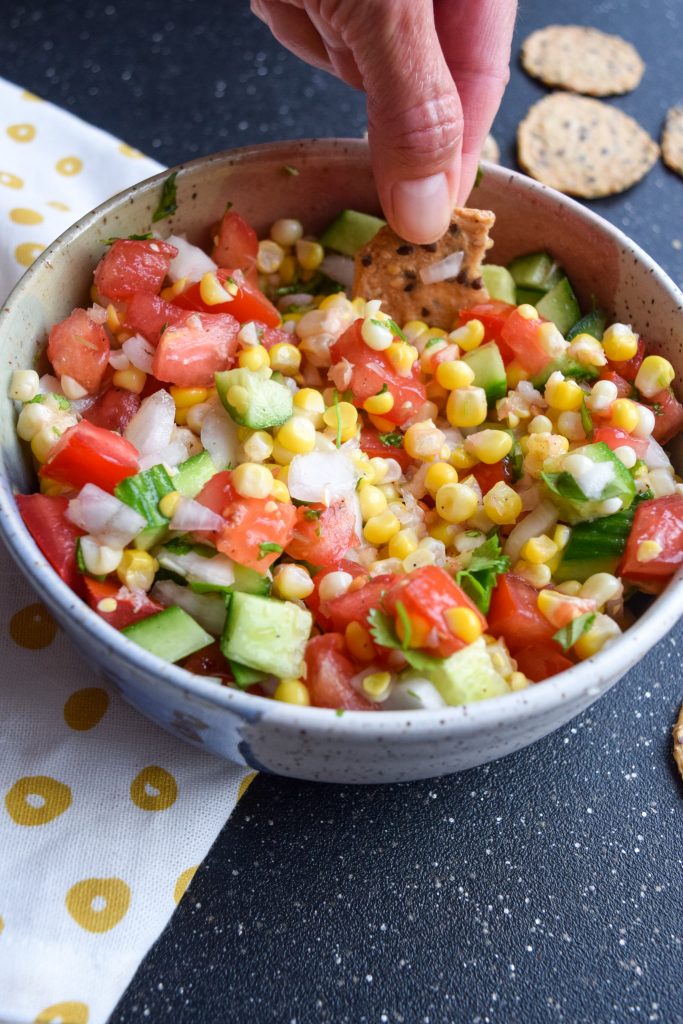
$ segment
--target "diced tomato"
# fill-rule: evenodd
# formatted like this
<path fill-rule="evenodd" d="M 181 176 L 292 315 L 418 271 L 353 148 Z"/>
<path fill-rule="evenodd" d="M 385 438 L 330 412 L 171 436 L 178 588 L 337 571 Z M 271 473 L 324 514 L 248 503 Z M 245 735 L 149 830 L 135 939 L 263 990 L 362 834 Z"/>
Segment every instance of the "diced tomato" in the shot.
<path fill-rule="evenodd" d="M 371 349 L 363 340 L 361 335 L 362 319 L 357 319 L 331 347 L 331 356 L 334 363 L 346 358 L 353 366 L 350 388 L 355 406 L 361 407 L 367 398 L 380 392 L 385 386 L 394 398 L 394 407 L 382 417 L 390 422 L 400 425 L 410 418 L 419 410 L 426 400 L 425 386 L 420 379 L 419 363 L 414 364 L 408 376 L 401 376 L 395 371 L 384 352 Z"/>
<path fill-rule="evenodd" d="M 166 277 L 171 260 L 177 255 L 176 247 L 166 242 L 155 240 L 138 240 L 120 239 L 115 242 L 97 266 L 94 275 L 95 286 L 101 296 L 116 300 L 125 299 L 137 292 L 158 293 Z"/>
<path fill-rule="evenodd" d="M 87 483 L 93 483 L 111 493 L 120 481 L 138 471 L 138 452 L 130 442 L 112 431 L 96 426 L 85 419 L 66 430 L 53 449 L 40 471 L 41 476 L 79 489 Z"/>
<path fill-rule="evenodd" d="M 334 566 L 343 559 L 349 548 L 357 544 L 358 540 L 355 533 L 356 520 L 353 510 L 345 502 L 338 502 L 328 507 L 321 504 L 297 507 L 293 535 L 286 547 L 287 554 L 294 559 L 304 560 L 316 566 L 325 567 Z"/>
<path fill-rule="evenodd" d="M 232 487 L 230 471 L 224 471 L 215 475 L 196 497 L 197 501 L 224 517 L 225 525 L 222 530 L 209 535 L 216 545 L 217 549 L 235 561 L 264 574 L 289 543 L 293 533 L 296 513 L 294 506 L 285 502 L 275 502 L 269 499 L 242 498 Z M 261 551 L 261 545 L 274 544 L 280 548 L 275 551 Z"/>
<path fill-rule="evenodd" d="M 181 662 L 181 666 L 187 670 L 197 675 L 217 677 L 224 683 L 232 682 L 233 678 L 227 661 L 221 652 L 219 641 L 216 641 L 210 645 L 196 652 Z"/>
<path fill-rule="evenodd" d="M 539 329 L 545 321 L 541 318 L 526 319 L 515 308 L 509 315 L 501 330 L 501 339 L 512 352 L 521 366 L 531 374 L 538 373 L 553 360 L 544 349 L 539 339 Z"/>
<path fill-rule="evenodd" d="M 314 589 L 310 595 L 305 599 L 305 603 L 322 629 L 328 631 L 332 628 L 330 619 L 321 610 L 321 603 L 319 594 L 320 584 L 329 572 L 340 570 L 347 572 L 355 578 L 362 576 L 367 576 L 367 571 L 357 562 L 347 559 L 343 559 L 335 565 L 323 568 L 313 576 Z"/>
<path fill-rule="evenodd" d="M 604 368 L 600 374 L 600 379 L 611 381 L 617 388 L 617 398 L 631 397 L 632 392 L 632 386 L 629 381 L 622 377 L 617 373 L 611 370 Z"/>
<path fill-rule="evenodd" d="M 676 398 L 670 389 L 665 389 L 655 395 L 651 401 L 651 407 L 655 414 L 655 424 L 652 436 L 661 444 L 665 444 L 676 436 L 679 432 L 683 431 L 683 406 Z"/>
<path fill-rule="evenodd" d="M 518 669 L 534 682 L 540 682 L 552 676 L 572 667 L 574 663 L 563 653 L 559 645 L 551 640 L 530 645 L 516 652 L 515 657 Z"/>
<path fill-rule="evenodd" d="M 90 318 L 85 309 L 77 308 L 64 320 L 52 327 L 49 336 L 47 351 L 48 358 L 57 376 L 67 375 L 74 379 L 90 394 L 97 392 L 107 369 L 110 350 L 109 340 L 105 329 Z"/>
<path fill-rule="evenodd" d="M 620 447 L 625 446 L 632 448 L 638 458 L 642 459 L 647 451 L 649 443 L 647 439 L 635 438 L 622 429 L 606 426 L 600 426 L 593 432 L 593 443 L 603 442 L 613 451 Z"/>
<path fill-rule="evenodd" d="M 357 673 L 357 669 L 347 655 L 343 636 L 338 633 L 328 633 L 313 638 L 308 642 L 305 655 L 306 667 L 306 681 L 313 706 L 349 710 L 377 710 L 377 705 L 370 702 L 353 687 L 351 680 Z"/>
<path fill-rule="evenodd" d="M 537 600 L 538 592 L 523 578 L 513 574 L 506 573 L 499 576 L 496 586 L 493 591 L 488 615 L 489 629 L 492 635 L 504 638 L 512 655 L 526 647 L 551 641 L 556 629 L 538 609 Z"/>
<path fill-rule="evenodd" d="M 445 570 L 436 566 L 425 566 L 411 571 L 387 591 L 383 599 L 384 608 L 394 619 L 398 631 L 401 636 L 402 622 L 397 607 L 401 602 L 410 620 L 412 629 L 412 646 L 423 647 L 442 657 L 446 657 L 467 645 L 452 632 L 444 616 L 448 610 L 457 607 L 465 607 L 474 611 L 481 624 L 483 632 L 487 627 L 486 620 L 470 599 Z"/>
<path fill-rule="evenodd" d="M 623 378 L 629 382 L 633 382 L 637 374 L 645 354 L 646 342 L 641 338 L 639 338 L 637 352 L 631 359 L 622 361 L 609 361 L 609 368 Z"/>
<path fill-rule="evenodd" d="M 297 342 L 296 336 L 293 338 L 289 332 L 280 327 L 270 327 L 258 321 L 254 321 L 260 336 L 259 340 L 261 345 L 269 350 L 276 344 L 285 343 L 293 344 Z"/>
<path fill-rule="evenodd" d="M 84 418 L 94 425 L 112 431 L 123 432 L 132 418 L 138 410 L 141 403 L 141 397 L 127 390 L 110 387 L 99 396 L 96 400 L 84 413 Z"/>
<path fill-rule="evenodd" d="M 370 579 L 362 586 L 336 598 L 326 604 L 325 610 L 334 630 L 343 633 L 348 625 L 352 622 L 357 622 L 367 627 L 367 616 L 371 610 L 380 607 L 383 595 L 398 581 L 399 577 L 394 572 L 376 576 Z"/>
<path fill-rule="evenodd" d="M 153 344 L 157 345 L 162 328 L 175 325 L 186 320 L 185 314 L 174 305 L 155 294 L 144 292 L 136 292 L 131 297 L 127 305 L 124 321 L 124 325 L 127 330 L 142 335 Z"/>
<path fill-rule="evenodd" d="M 167 328 L 162 334 L 153 358 L 153 375 L 159 380 L 169 382 L 181 387 L 208 386 L 214 384 L 214 372 L 232 367 L 238 342 L 239 325 L 236 319 L 228 313 L 188 313 L 183 321 Z"/>
<path fill-rule="evenodd" d="M 61 496 L 49 496 L 37 493 L 26 495 L 16 495 L 15 499 L 22 518 L 37 545 L 60 578 L 74 590 L 79 592 L 82 578 L 76 563 L 76 551 L 77 539 L 84 533 L 66 517 L 68 498 Z"/>
<path fill-rule="evenodd" d="M 97 612 L 103 619 L 115 628 L 120 630 L 151 615 L 163 610 L 163 606 L 152 599 L 144 591 L 132 591 L 119 583 L 108 579 L 100 581 L 84 574 L 83 581 L 86 599 L 91 608 Z M 114 599 L 117 607 L 112 611 L 103 611 L 99 606 L 100 602 L 107 599 Z"/>
<path fill-rule="evenodd" d="M 648 593 L 660 593 L 683 562 L 683 495 L 674 494 L 642 502 L 636 511 L 624 554 L 618 568 L 618 574 Z M 662 548 L 656 558 L 646 561 L 638 561 L 639 548 L 643 541 L 655 541 Z"/>
<path fill-rule="evenodd" d="M 490 299 L 486 302 L 477 304 L 460 310 L 458 315 L 460 326 L 472 319 L 479 319 L 483 324 L 485 331 L 484 342 L 493 341 L 498 345 L 504 362 L 508 363 L 514 358 L 514 354 L 503 339 L 502 331 L 511 313 L 517 308 L 513 305 L 499 300 Z"/>
<path fill-rule="evenodd" d="M 258 238 L 254 229 L 235 211 L 229 210 L 223 215 L 216 232 L 216 240 L 211 254 L 212 258 L 219 267 L 241 269 L 246 273 L 255 272 L 255 263 L 258 251 Z"/>
<path fill-rule="evenodd" d="M 512 469 L 509 457 L 507 456 L 502 460 L 493 464 L 479 463 L 472 468 L 471 471 L 481 488 L 482 494 L 486 494 L 497 483 L 501 482 L 510 483 L 513 477 Z"/>
<path fill-rule="evenodd" d="M 237 292 L 229 302 L 208 306 L 201 300 L 200 283 L 192 284 L 174 299 L 174 304 L 184 309 L 215 313 L 229 313 L 241 323 L 249 321 L 258 321 L 271 328 L 280 327 L 281 319 L 279 312 L 259 289 L 247 281 L 240 270 L 218 270 L 217 277 L 224 284 L 229 278 L 237 287 Z"/>
<path fill-rule="evenodd" d="M 364 426 L 361 432 L 360 441 L 361 450 L 371 458 L 376 457 L 391 458 L 398 462 L 404 472 L 412 462 L 411 458 L 403 447 L 402 442 L 398 447 L 386 443 L 381 440 L 379 431 Z"/>

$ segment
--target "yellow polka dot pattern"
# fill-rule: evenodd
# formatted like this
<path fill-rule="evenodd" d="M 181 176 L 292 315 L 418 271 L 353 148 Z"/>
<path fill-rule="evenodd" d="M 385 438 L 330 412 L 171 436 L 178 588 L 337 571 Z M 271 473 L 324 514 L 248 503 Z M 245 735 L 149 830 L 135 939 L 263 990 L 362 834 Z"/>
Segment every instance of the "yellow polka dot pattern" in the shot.
<path fill-rule="evenodd" d="M 7 811 L 14 822 L 19 825 L 30 827 L 45 825 L 65 812 L 72 804 L 72 793 L 69 786 L 49 776 L 43 775 L 21 777 L 17 780 L 4 797 Z"/>
<path fill-rule="evenodd" d="M 24 187 L 24 181 L 17 175 L 5 170 L 0 170 L 0 185 L 15 189 L 20 189 Z"/>
<path fill-rule="evenodd" d="M 34 1024 L 88 1024 L 90 1014 L 88 1007 L 85 1003 L 76 1001 L 69 1001 L 53 1004 L 40 1011 L 34 1020 Z"/>
<path fill-rule="evenodd" d="M 83 168 L 83 162 L 79 157 L 73 156 L 67 156 L 57 161 L 55 168 L 59 174 L 66 176 L 73 176 L 79 174 Z"/>
<path fill-rule="evenodd" d="M 34 125 L 26 123 L 14 124 L 7 127 L 7 135 L 13 140 L 20 143 L 27 143 L 33 141 L 36 135 L 36 129 Z"/>
<path fill-rule="evenodd" d="M 239 786 L 238 793 L 238 801 L 242 799 L 250 785 L 256 777 L 257 773 L 253 772 L 244 777 L 241 782 Z"/>
<path fill-rule="evenodd" d="M 57 624 L 50 612 L 40 601 L 27 606 L 16 612 L 10 621 L 10 634 L 15 643 L 19 646 L 31 650 L 35 650 L 49 646 L 55 638 L 57 631 Z"/>
<path fill-rule="evenodd" d="M 104 689 L 97 687 L 88 687 L 76 691 L 70 695 L 64 706 L 64 718 L 68 726 L 75 731 L 86 731 L 95 727 L 101 720 L 106 712 L 109 705 L 109 695 Z"/>
<path fill-rule="evenodd" d="M 174 888 L 173 897 L 176 904 L 178 904 L 184 895 L 198 869 L 199 865 L 194 865 L 183 871 L 177 878 Z"/>
<path fill-rule="evenodd" d="M 102 933 L 110 930 L 116 926 L 127 913 L 131 900 L 131 889 L 125 881 L 117 877 L 101 878 L 92 877 L 82 880 L 71 887 L 67 893 L 65 902 L 67 911 L 78 925 L 89 932 Z"/>
<path fill-rule="evenodd" d="M 43 222 L 44 218 L 42 214 L 37 211 L 26 208 L 13 208 L 10 212 L 10 218 L 14 223 L 24 225 L 35 225 Z"/>
<path fill-rule="evenodd" d="M 141 810 L 154 812 L 166 810 L 171 807 L 176 800 L 178 793 L 178 788 L 175 778 L 165 769 L 155 765 L 151 765 L 140 771 L 131 784 L 130 795 L 132 800 Z"/>
<path fill-rule="evenodd" d="M 44 243 L 30 242 L 26 242 L 18 245 L 15 250 L 15 257 L 20 266 L 29 267 L 46 247 Z"/>

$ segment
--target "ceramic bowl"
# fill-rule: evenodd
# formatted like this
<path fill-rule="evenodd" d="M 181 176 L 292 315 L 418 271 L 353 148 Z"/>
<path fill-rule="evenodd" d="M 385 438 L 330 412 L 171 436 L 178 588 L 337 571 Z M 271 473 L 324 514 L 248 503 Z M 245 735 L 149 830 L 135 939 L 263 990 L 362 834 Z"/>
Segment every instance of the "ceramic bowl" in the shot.
<path fill-rule="evenodd" d="M 178 737 L 244 766 L 297 778 L 348 783 L 385 783 L 432 777 L 469 768 L 518 750 L 566 723 L 614 685 L 673 625 L 683 605 L 683 572 L 626 634 L 603 653 L 540 685 L 489 701 L 433 712 L 336 713 L 325 709 L 302 709 L 214 685 L 153 657 L 107 625 L 63 584 L 37 549 L 18 515 L 12 494 L 33 490 L 35 482 L 29 460 L 14 431 L 15 409 L 6 397 L 12 370 L 30 366 L 52 324 L 86 301 L 91 274 L 103 251 L 102 238 L 146 231 L 158 202 L 165 172 L 111 199 L 74 225 L 43 253 L 8 298 L 0 315 L 0 530 L 11 554 L 54 616 L 91 664 L 114 684 L 133 706 Z M 499 264 L 528 251 L 548 249 L 561 260 L 584 304 L 593 297 L 619 320 L 629 322 L 683 373 L 683 296 L 660 268 L 622 233 L 582 206 L 520 174 L 490 164 L 470 203 L 496 212 L 492 259 Z M 208 226 L 219 218 L 228 199 L 262 233 L 279 216 L 296 216 L 314 233 L 344 207 L 379 213 L 366 143 L 357 139 L 269 144 L 203 158 L 178 168 L 178 210 L 160 225 L 165 231 L 185 232 L 193 243 L 208 243 Z M 683 450 L 675 453 L 681 470 Z"/>

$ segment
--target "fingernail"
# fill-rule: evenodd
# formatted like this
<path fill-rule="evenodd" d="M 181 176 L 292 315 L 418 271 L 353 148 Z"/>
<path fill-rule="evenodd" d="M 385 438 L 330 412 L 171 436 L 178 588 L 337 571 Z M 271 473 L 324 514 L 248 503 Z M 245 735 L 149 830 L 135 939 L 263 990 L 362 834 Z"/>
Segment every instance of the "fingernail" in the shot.
<path fill-rule="evenodd" d="M 439 173 L 423 178 L 400 181 L 394 184 L 392 191 L 393 218 L 399 235 L 410 241 L 423 244 L 435 241 L 444 234 L 450 221 L 452 211 L 448 181 L 445 173 Z"/>

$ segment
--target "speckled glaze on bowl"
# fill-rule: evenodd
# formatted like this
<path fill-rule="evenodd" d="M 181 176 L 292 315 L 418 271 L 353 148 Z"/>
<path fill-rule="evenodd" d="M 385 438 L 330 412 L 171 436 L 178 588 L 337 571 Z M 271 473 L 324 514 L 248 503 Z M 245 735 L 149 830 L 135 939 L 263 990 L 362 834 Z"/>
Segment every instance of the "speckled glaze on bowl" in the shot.
<path fill-rule="evenodd" d="M 8 298 L 0 314 L 0 533 L 21 569 L 85 657 L 115 685 L 132 705 L 176 736 L 245 766 L 304 779 L 351 783 L 397 782 L 432 777 L 472 767 L 522 748 L 567 722 L 617 682 L 674 623 L 683 606 L 683 573 L 622 638 L 603 653 L 542 684 L 525 691 L 476 704 L 434 712 L 337 713 L 323 709 L 302 709 L 216 686 L 153 657 L 109 627 L 62 583 L 37 549 L 17 513 L 13 494 L 34 489 L 34 474 L 14 431 L 15 409 L 6 397 L 12 370 L 30 366 L 51 324 L 85 301 L 92 270 L 103 253 L 102 238 L 148 230 L 165 172 L 106 202 L 67 231 L 37 261 Z M 595 294 L 600 304 L 643 334 L 683 373 L 683 296 L 660 268 L 622 233 L 580 205 L 522 175 L 490 165 L 470 201 L 497 214 L 492 259 L 499 264 L 522 252 L 546 248 L 561 259 L 584 304 Z M 229 199 L 261 233 L 279 216 L 297 216 L 314 232 L 344 206 L 378 212 L 366 143 L 355 139 L 270 144 L 204 158 L 178 168 L 178 213 L 158 226 L 207 244 L 209 225 L 218 219 Z M 683 456 L 680 441 L 676 456 L 680 470 Z"/>

